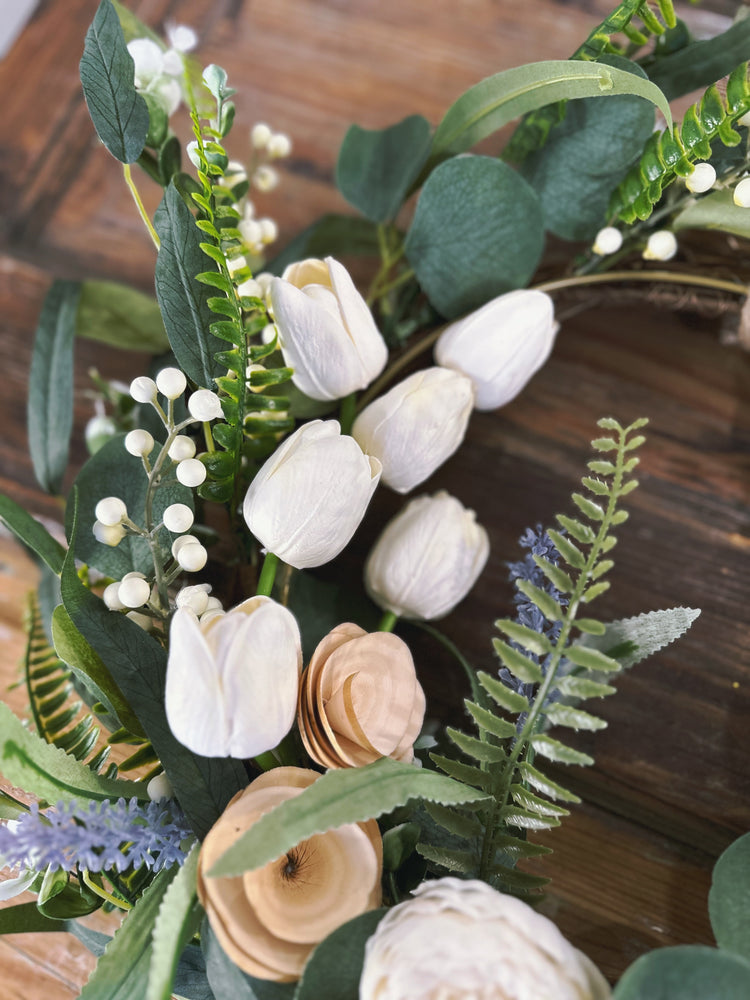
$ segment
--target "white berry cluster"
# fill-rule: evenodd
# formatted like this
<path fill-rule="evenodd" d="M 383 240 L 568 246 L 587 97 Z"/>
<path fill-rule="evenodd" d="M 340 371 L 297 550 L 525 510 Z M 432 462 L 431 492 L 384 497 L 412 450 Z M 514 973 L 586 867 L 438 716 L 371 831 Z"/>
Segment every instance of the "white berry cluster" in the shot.
<path fill-rule="evenodd" d="M 169 118 L 179 107 L 182 99 L 182 90 L 179 80 L 184 71 L 184 55 L 196 47 L 198 39 L 193 29 L 183 25 L 174 25 L 167 28 L 168 48 L 151 38 L 137 38 L 129 42 L 127 47 L 134 64 L 134 81 L 136 88 L 140 93 L 148 95 L 158 102 Z"/>

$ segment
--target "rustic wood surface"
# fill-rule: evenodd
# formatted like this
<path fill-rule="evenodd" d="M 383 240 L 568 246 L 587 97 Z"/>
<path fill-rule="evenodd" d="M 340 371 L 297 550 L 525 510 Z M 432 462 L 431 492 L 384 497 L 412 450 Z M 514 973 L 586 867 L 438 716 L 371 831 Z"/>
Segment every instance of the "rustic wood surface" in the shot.
<path fill-rule="evenodd" d="M 586 803 L 545 839 L 556 849 L 543 868 L 555 880 L 545 906 L 561 929 L 613 979 L 646 949 L 678 943 L 712 942 L 705 906 L 712 863 L 733 838 L 750 828 L 750 663 L 747 657 L 749 524 L 750 358 L 737 347 L 719 345 L 718 322 L 637 305 L 604 305 L 566 321 L 548 364 L 518 399 L 500 412 L 474 416 L 465 446 L 424 488 L 446 487 L 475 509 L 492 536 L 492 560 L 473 594 L 442 626 L 480 664 L 488 665 L 492 621 L 511 607 L 504 562 L 518 557 L 516 541 L 526 525 L 547 522 L 562 509 L 582 472 L 596 418 L 611 413 L 624 422 L 646 414 L 652 421 L 629 523 L 622 528 L 612 590 L 600 600 L 599 615 L 606 618 L 677 605 L 700 607 L 703 613 L 686 639 L 621 678 L 619 694 L 601 707 L 611 727 L 578 743 L 596 754 L 596 767 L 567 776 Z M 465 0 L 277 0 L 263 4 L 240 0 L 144 0 L 131 4 L 142 19 L 157 27 L 167 20 L 193 24 L 201 35 L 200 59 L 224 64 L 239 95 L 232 155 L 245 156 L 247 128 L 260 119 L 293 136 L 294 149 L 277 192 L 255 198 L 260 212 L 278 219 L 282 244 L 325 210 L 346 210 L 332 182 L 336 152 L 348 123 L 378 128 L 418 111 L 435 123 L 452 99 L 481 77 L 525 61 L 566 57 L 610 7 L 609 0 Z M 0 367 L 5 379 L 0 401 L 0 488 L 52 526 L 60 522 L 61 504 L 41 492 L 34 480 L 25 437 L 25 396 L 33 330 L 44 293 L 53 277 L 116 279 L 151 289 L 154 253 L 121 179 L 120 168 L 97 143 L 83 103 L 77 72 L 83 37 L 97 0 L 44 0 L 0 68 L 4 131 L 0 158 Z M 76 995 L 93 961 L 69 935 L 16 935 L 0 939 L 0 997 L 55 1000 Z M 0 634 L 4 647 L 0 684 L 12 682 L 23 646 L 22 610 L 36 570 L 11 539 L 0 539 Z M 126 380 L 142 372 L 145 358 L 84 343 L 77 345 L 75 469 L 83 461 L 82 429 L 92 410 L 86 396 L 88 367 Z M 428 639 L 409 631 L 434 715 L 463 698 L 463 679 Z M 382 490 L 353 545 L 362 554 L 401 500 Z M 730 5 L 718 1 L 688 15 L 715 32 Z M 144 178 L 141 186 L 149 209 L 155 208 L 159 192 Z M 22 713 L 24 695 L 16 690 L 8 699 Z"/>

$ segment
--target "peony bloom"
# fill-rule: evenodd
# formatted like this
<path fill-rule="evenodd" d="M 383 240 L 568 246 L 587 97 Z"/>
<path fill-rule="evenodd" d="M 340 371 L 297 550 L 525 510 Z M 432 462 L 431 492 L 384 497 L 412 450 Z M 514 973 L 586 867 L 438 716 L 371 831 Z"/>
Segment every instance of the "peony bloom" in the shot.
<path fill-rule="evenodd" d="M 421 884 L 415 891 L 414 898 L 394 907 L 384 917 L 367 943 L 359 994 L 360 1000 L 439 1000 L 462 997 L 492 1000 L 608 1000 L 612 992 L 600 972 L 586 956 L 572 947 L 551 921 L 517 898 L 499 893 L 483 882 L 449 877 Z"/>
<path fill-rule="evenodd" d="M 382 481 L 397 492 L 406 493 L 425 480 L 457 450 L 464 437 L 474 402 L 474 392 L 471 379 L 459 372 L 439 367 L 434 367 L 412 374 L 366 407 L 353 423 L 352 434 L 366 453 L 376 456 L 382 464 Z"/>
<path fill-rule="evenodd" d="M 336 557 L 350 540 L 361 520 L 380 477 L 381 467 L 379 461 L 366 455 L 352 438 L 341 434 L 338 421 L 313 420 L 299 427 L 264 464 L 249 487 L 243 504 L 243 515 L 249 528 L 267 550 L 297 569 L 319 566 Z"/>
<path fill-rule="evenodd" d="M 558 327 L 554 319 L 552 298 L 540 291 L 521 289 L 499 296 L 468 316 L 448 326 L 438 338 L 435 350 L 437 364 L 462 372 L 472 380 L 476 393 L 475 407 L 479 410 L 493 410 L 508 403 L 520 392 L 549 356 Z"/>
<path fill-rule="evenodd" d="M 368 633 L 355 624 L 344 623 L 333 630 L 318 644 L 301 682 L 298 721 L 303 741 L 312 759 L 324 767 L 353 767 L 366 765 L 386 755 L 407 762 L 413 761 L 413 744 L 421 729 L 425 710 L 425 697 L 416 675 L 412 656 L 405 642 L 391 633 L 381 632 Z"/>
<path fill-rule="evenodd" d="M 208 757 L 254 757 L 278 745 L 291 728 L 294 720 L 302 660 L 299 629 L 292 613 L 266 596 L 258 596 L 248 600 L 226 613 L 217 613 L 199 621 L 194 611 L 187 606 L 178 608 L 171 622 L 165 696 L 167 720 L 175 737 L 196 754 Z"/>
<path fill-rule="evenodd" d="M 246 973 L 265 980 L 292 981 L 298 978 L 312 949 L 330 933 L 357 915 L 381 905 L 382 842 L 376 821 L 341 826 L 302 842 L 280 858 L 259 869 L 232 878 L 211 878 L 206 875 L 228 848 L 266 812 L 301 793 L 319 777 L 315 771 L 293 767 L 278 767 L 261 775 L 235 797 L 207 835 L 201 849 L 197 881 L 198 893 L 212 928 L 228 956 Z"/>
<path fill-rule="evenodd" d="M 345 268 L 332 257 L 322 260 L 311 258 L 287 267 L 282 277 L 272 279 L 270 294 L 280 345 L 286 364 L 294 368 L 293 381 L 302 392 L 315 400 L 336 400 L 367 386 L 384 368 L 387 358 L 387 347 L 375 324 L 370 311 Z"/>
<path fill-rule="evenodd" d="M 489 541 L 485 529 L 476 522 L 474 511 L 466 510 L 458 500 L 443 491 L 431 496 L 424 496 L 414 499 L 394 518 L 388 523 L 369 555 L 365 568 L 365 584 L 370 597 L 381 607 L 402 617 L 429 620 L 444 616 L 466 596 L 481 572 L 489 556 Z"/>

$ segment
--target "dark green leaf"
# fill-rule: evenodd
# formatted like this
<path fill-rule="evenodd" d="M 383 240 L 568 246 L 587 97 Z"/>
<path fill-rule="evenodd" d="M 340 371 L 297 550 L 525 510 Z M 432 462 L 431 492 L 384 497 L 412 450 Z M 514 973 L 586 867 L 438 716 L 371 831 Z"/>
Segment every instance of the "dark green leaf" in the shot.
<path fill-rule="evenodd" d="M 81 287 L 77 282 L 55 281 L 47 293 L 36 331 L 30 371 L 28 405 L 27 410 L 29 447 L 36 478 L 45 490 L 52 493 L 59 493 L 67 463 L 73 416 L 73 347 L 76 324 L 76 315 Z"/>
<path fill-rule="evenodd" d="M 134 82 L 134 62 L 127 49 L 119 19 L 109 0 L 102 0 L 87 33 L 79 69 L 85 98 L 91 118 L 98 135 L 110 153 L 123 163 L 131 163 L 138 159 L 144 147 L 149 127 L 149 115 L 146 103 L 136 90 Z"/>
<path fill-rule="evenodd" d="M 171 347 L 180 367 L 198 386 L 213 388 L 213 377 L 223 371 L 213 356 L 223 348 L 223 342 L 209 333 L 209 326 L 214 317 L 208 305 L 209 291 L 206 285 L 196 280 L 196 275 L 206 270 L 206 259 L 200 248 L 201 236 L 193 217 L 172 181 L 154 217 L 154 224 L 161 241 L 155 272 L 156 293 Z M 216 272 L 216 278 L 223 277 Z"/>
<path fill-rule="evenodd" d="M 417 848 L 418 853 L 427 860 L 449 870 L 469 875 L 474 875 L 477 867 L 476 859 L 472 853 L 463 849 L 458 849 L 440 845 L 424 844 L 419 844 Z"/>
<path fill-rule="evenodd" d="M 470 310 L 503 293 L 527 285 L 537 266 L 544 244 L 542 211 L 536 193 L 512 168 L 498 160 L 483 156 L 452 158 L 432 172 L 423 188 L 405 244 L 406 253 L 421 285 L 431 302 L 440 313 L 449 318 Z"/>
<path fill-rule="evenodd" d="M 181 953 L 200 927 L 204 911 L 197 900 L 196 873 L 198 868 L 199 846 L 194 844 L 187 859 L 166 890 L 153 925 L 152 946 L 148 975 L 147 1000 L 171 1000 L 175 976 Z"/>
<path fill-rule="evenodd" d="M 246 974 L 226 955 L 207 920 L 202 924 L 201 937 L 201 946 L 205 959 L 208 981 L 216 1000 L 293 1000 L 295 985 L 257 979 Z"/>
<path fill-rule="evenodd" d="M 527 784 L 551 798 L 578 804 L 581 800 L 580 797 L 569 791 L 559 784 L 550 779 L 527 761 L 522 761 L 517 764 L 519 772 Z"/>
<path fill-rule="evenodd" d="M 375 222 L 384 222 L 396 216 L 409 189 L 424 163 L 428 154 L 431 140 L 429 122 L 420 115 L 412 115 L 397 124 L 381 130 L 366 130 L 353 124 L 346 133 L 339 154 L 336 170 L 336 184 L 346 199 L 369 219 Z"/>
<path fill-rule="evenodd" d="M 161 354 L 170 349 L 158 305 L 155 299 L 127 286 L 114 282 L 93 280 L 82 283 L 76 322 L 76 334 L 81 337 L 126 349 L 141 351 L 153 354 Z"/>
<path fill-rule="evenodd" d="M 38 910 L 35 902 L 29 902 L 0 909 L 0 935 L 32 932 L 34 933 L 52 931 L 57 932 L 66 930 L 66 924 L 64 920 L 48 918 Z"/>
<path fill-rule="evenodd" d="M 387 830 L 383 836 L 383 867 L 385 871 L 397 871 L 406 860 L 413 852 L 421 832 L 421 827 L 417 823 L 409 822 L 400 824 Z"/>
<path fill-rule="evenodd" d="M 690 201 L 687 205 L 674 219 L 673 228 L 677 231 L 688 229 L 712 229 L 730 233 L 750 240 L 750 213 L 747 208 L 739 207 L 734 203 L 732 189 L 712 191 L 704 197 Z M 750 23 L 750 18 L 745 19 Z"/>
<path fill-rule="evenodd" d="M 627 969 L 613 993 L 614 1000 L 706 1000 L 746 1000 L 750 993 L 750 963 L 737 956 L 704 946 L 680 946 L 655 950 L 643 956 Z"/>
<path fill-rule="evenodd" d="M 294 1000 L 347 1000 L 359 1000 L 359 986 L 367 939 L 371 937 L 387 910 L 382 908 L 362 914 L 338 928 L 316 947 L 307 963 L 294 995 Z"/>
<path fill-rule="evenodd" d="M 0 495 L 0 520 L 26 545 L 42 559 L 53 573 L 60 574 L 65 556 L 65 549 L 48 533 L 46 529 L 23 508 L 17 504 L 8 497 Z"/>
<path fill-rule="evenodd" d="M 302 232 L 273 259 L 265 265 L 265 270 L 273 274 L 280 275 L 289 264 L 308 257 L 343 256 L 352 255 L 379 256 L 379 248 L 376 226 L 368 220 L 360 218 L 335 214 L 326 214 Z"/>
<path fill-rule="evenodd" d="M 297 619 L 302 637 L 304 661 L 308 661 L 321 639 L 343 621 L 353 622 L 370 631 L 377 630 L 380 613 L 362 594 L 360 589 L 317 579 L 311 573 L 304 571 L 293 571 L 288 598 L 288 606 Z"/>
<path fill-rule="evenodd" d="M 694 42 L 674 53 L 659 58 L 648 69 L 648 76 L 664 93 L 669 102 L 695 90 L 700 90 L 732 72 L 738 64 L 745 60 L 750 49 L 750 19 L 745 17 L 738 20 L 726 31 L 710 39 Z"/>
<path fill-rule="evenodd" d="M 750 834 L 745 834 L 728 847 L 719 858 L 714 868 L 709 896 L 709 913 L 715 938 L 720 948 L 750 960 Z"/>
<path fill-rule="evenodd" d="M 482 836 L 484 829 L 481 823 L 475 816 L 468 812 L 461 813 L 454 809 L 448 808 L 436 803 L 425 803 L 424 807 L 432 819 L 447 831 L 464 839 L 469 839 Z"/>

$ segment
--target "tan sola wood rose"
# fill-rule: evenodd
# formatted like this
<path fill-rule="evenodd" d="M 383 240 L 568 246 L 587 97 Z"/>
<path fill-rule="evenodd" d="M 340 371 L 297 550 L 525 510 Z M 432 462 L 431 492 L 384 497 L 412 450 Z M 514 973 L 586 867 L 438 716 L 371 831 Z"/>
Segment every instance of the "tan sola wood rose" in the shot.
<path fill-rule="evenodd" d="M 226 954 L 246 973 L 262 979 L 286 982 L 298 979 L 312 949 L 332 931 L 359 914 L 381 905 L 382 841 L 376 821 L 341 826 L 312 837 L 260 869 L 229 878 L 211 878 L 207 874 L 220 858 L 262 815 L 310 786 L 320 775 L 312 770 L 294 767 L 278 767 L 261 775 L 234 797 L 206 837 L 200 852 L 197 882 L 198 894 L 213 930 Z"/>

